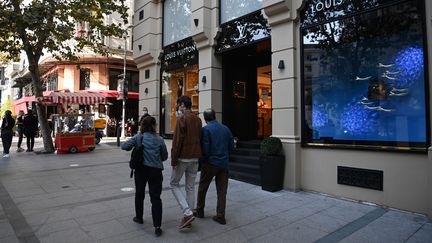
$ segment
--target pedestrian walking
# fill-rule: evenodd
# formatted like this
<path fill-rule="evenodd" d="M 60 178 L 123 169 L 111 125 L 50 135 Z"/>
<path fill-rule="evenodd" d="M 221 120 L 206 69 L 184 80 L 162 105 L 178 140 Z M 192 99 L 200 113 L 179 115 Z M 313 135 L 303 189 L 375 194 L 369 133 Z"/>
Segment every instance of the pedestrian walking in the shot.
<path fill-rule="evenodd" d="M 21 152 L 25 150 L 21 147 L 21 146 L 23 138 L 24 131 L 23 122 L 25 114 L 23 110 L 20 110 L 17 116 L 16 122 L 18 137 L 17 152 Z"/>
<path fill-rule="evenodd" d="M 143 114 L 140 119 L 139 124 L 141 124 L 141 123 L 145 117 L 150 116 L 148 112 L 148 108 L 147 107 L 143 107 Z"/>
<path fill-rule="evenodd" d="M 147 182 L 149 186 L 150 199 L 152 206 L 151 210 L 152 212 L 153 225 L 155 228 L 155 235 L 159 237 L 162 233 L 161 225 L 162 217 L 162 202 L 161 197 L 163 176 L 162 175 L 163 166 L 162 162 L 168 158 L 168 154 L 166 146 L 163 139 L 156 134 L 156 121 L 154 117 L 146 117 L 140 125 L 140 132 L 122 144 L 121 148 L 124 150 L 129 151 L 133 149 L 134 147 L 143 146 L 143 166 L 134 170 L 136 192 L 135 193 L 135 211 L 136 215 L 133 219 L 133 221 L 139 224 L 143 224 L 143 203 L 145 196 L 145 190 Z"/>
<path fill-rule="evenodd" d="M 203 218 L 204 216 L 205 200 L 207 191 L 212 180 L 215 176 L 215 181 L 217 193 L 217 201 L 216 216 L 213 217 L 213 220 L 221 224 L 226 224 L 225 214 L 226 202 L 226 197 L 228 186 L 228 165 L 230 152 L 234 147 L 233 137 L 231 131 L 224 125 L 219 123 L 215 118 L 215 111 L 212 109 L 208 109 L 204 111 L 204 118 L 207 124 L 202 130 L 202 140 L 203 162 L 201 168 L 201 172 L 197 200 L 197 206 L 194 215 L 199 218 Z"/>
<path fill-rule="evenodd" d="M 23 121 L 24 133 L 26 137 L 27 143 L 27 148 L 26 152 L 32 152 L 34 147 L 34 140 L 36 133 L 38 129 L 38 121 L 36 116 L 34 115 L 32 110 L 28 110 L 27 114 L 24 119 Z"/>
<path fill-rule="evenodd" d="M 191 226 L 191 223 L 195 218 L 192 210 L 195 205 L 195 183 L 198 167 L 198 160 L 201 155 L 201 143 L 200 145 L 202 123 L 200 118 L 190 111 L 192 104 L 190 98 L 186 96 L 179 97 L 179 110 L 181 114 L 177 118 L 176 126 L 173 138 L 171 156 L 172 174 L 170 184 L 173 193 L 182 210 L 183 217 L 179 226 L 179 230 Z M 182 194 L 179 183 L 184 174 L 185 176 L 185 183 L 186 197 Z"/>
<path fill-rule="evenodd" d="M 1 131 L 1 136 L 3 147 L 3 158 L 9 158 L 9 151 L 12 143 L 13 133 L 13 129 L 15 125 L 15 121 L 12 117 L 12 113 L 10 110 L 6 110 L 4 116 L 2 120 Z"/>

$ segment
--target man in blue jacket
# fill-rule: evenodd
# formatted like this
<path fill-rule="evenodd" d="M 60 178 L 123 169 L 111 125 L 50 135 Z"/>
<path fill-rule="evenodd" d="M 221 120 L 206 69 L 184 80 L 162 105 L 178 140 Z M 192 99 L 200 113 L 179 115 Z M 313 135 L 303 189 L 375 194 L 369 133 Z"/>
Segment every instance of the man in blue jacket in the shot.
<path fill-rule="evenodd" d="M 226 224 L 225 214 L 226 202 L 226 197 L 228 185 L 228 171 L 229 153 L 234 148 L 232 132 L 225 125 L 218 123 L 215 117 L 215 111 L 212 109 L 208 109 L 204 111 L 204 118 L 207 124 L 207 125 L 202 128 L 202 146 L 203 160 L 197 198 L 197 207 L 194 214 L 199 218 L 203 218 L 204 216 L 205 199 L 207 191 L 214 176 L 215 178 L 217 193 L 217 215 L 213 217 L 213 220 L 221 224 Z"/>

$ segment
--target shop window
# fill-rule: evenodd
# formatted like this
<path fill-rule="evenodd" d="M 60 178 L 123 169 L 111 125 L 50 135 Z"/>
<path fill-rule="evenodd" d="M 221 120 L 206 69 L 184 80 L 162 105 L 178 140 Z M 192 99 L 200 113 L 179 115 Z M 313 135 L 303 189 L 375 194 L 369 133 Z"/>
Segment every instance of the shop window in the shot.
<path fill-rule="evenodd" d="M 221 24 L 235 19 L 261 9 L 262 7 L 263 0 L 221 0 Z"/>
<path fill-rule="evenodd" d="M 192 19 L 191 4 L 191 0 L 164 0 L 164 27 L 163 40 L 164 46 L 168 45 L 186 38 L 190 36 L 191 32 Z"/>
<path fill-rule="evenodd" d="M 192 101 L 192 105 L 191 112 L 198 112 L 198 65 L 195 64 L 188 67 L 174 70 L 170 71 L 164 71 L 162 75 L 162 125 L 164 134 L 172 134 L 174 130 L 176 122 L 177 110 L 177 99 L 183 95 L 190 97 Z"/>
<path fill-rule="evenodd" d="M 387 0 L 353 1 L 332 1 L 333 6 L 318 5 L 321 1 L 310 1 L 302 15 L 303 65 L 303 110 L 302 137 L 303 145 L 332 146 L 345 146 L 377 149 L 378 148 L 425 150 L 427 146 L 427 96 L 425 86 L 425 62 L 422 1 L 391 1 Z M 313 56 L 319 56 L 319 62 L 314 60 Z"/>

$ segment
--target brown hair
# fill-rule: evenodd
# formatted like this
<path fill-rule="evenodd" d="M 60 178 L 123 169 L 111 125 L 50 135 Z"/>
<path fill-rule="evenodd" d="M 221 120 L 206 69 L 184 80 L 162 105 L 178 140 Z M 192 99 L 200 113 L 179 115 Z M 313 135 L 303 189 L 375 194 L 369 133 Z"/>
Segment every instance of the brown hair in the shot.
<path fill-rule="evenodd" d="M 140 131 L 142 134 L 146 132 L 151 132 L 155 133 L 156 120 L 155 118 L 151 116 L 146 116 L 141 122 L 140 127 Z"/>

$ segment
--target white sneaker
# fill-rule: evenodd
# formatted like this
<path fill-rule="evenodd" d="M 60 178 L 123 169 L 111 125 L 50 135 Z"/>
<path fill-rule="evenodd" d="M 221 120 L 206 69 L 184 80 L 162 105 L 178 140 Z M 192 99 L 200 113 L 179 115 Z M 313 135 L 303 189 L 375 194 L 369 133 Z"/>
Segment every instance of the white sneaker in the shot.
<path fill-rule="evenodd" d="M 9 154 L 5 154 L 4 153 L 3 158 L 9 158 L 11 156 Z"/>

